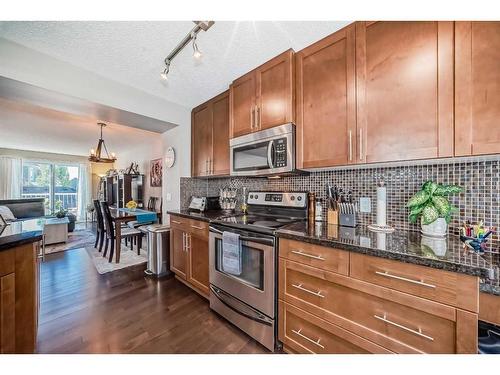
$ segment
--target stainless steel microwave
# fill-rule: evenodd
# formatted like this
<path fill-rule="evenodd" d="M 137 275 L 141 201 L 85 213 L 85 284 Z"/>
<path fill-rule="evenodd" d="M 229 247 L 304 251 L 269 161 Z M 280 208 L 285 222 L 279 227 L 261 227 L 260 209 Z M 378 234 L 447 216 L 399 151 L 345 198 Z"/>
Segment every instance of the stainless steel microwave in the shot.
<path fill-rule="evenodd" d="M 293 172 L 295 169 L 295 126 L 291 123 L 286 124 L 235 138 L 230 140 L 230 174 L 233 176 L 260 176 L 273 175 Z"/>

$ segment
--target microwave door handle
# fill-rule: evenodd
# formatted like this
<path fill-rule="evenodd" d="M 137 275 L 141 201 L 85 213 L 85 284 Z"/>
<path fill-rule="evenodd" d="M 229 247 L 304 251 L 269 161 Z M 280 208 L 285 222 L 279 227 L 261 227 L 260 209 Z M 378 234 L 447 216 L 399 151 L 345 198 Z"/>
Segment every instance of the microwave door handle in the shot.
<path fill-rule="evenodd" d="M 270 169 L 273 169 L 274 167 L 273 158 L 273 154 L 274 142 L 272 141 L 270 141 L 268 145 L 267 156 L 268 165 Z"/>

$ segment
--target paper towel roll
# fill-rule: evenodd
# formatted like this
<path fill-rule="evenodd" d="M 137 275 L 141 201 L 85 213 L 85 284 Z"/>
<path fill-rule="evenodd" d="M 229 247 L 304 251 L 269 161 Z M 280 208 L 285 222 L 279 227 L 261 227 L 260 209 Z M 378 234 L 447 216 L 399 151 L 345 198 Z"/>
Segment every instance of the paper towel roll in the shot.
<path fill-rule="evenodd" d="M 384 186 L 381 186 L 377 187 L 377 225 L 382 226 L 386 226 L 386 207 L 387 203 L 386 196 L 386 187 Z"/>

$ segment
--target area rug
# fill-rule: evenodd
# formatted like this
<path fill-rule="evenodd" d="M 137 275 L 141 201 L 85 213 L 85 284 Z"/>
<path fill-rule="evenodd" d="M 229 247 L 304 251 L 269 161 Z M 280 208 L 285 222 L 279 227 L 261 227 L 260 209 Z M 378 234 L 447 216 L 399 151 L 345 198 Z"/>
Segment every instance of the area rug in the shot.
<path fill-rule="evenodd" d="M 115 263 L 114 258 L 112 263 L 109 262 L 108 258 L 104 258 L 100 252 L 91 245 L 86 247 L 87 252 L 91 258 L 99 274 L 104 274 L 125 268 L 137 265 L 147 263 L 147 250 L 143 249 L 141 250 L 141 254 L 138 256 L 136 250 L 132 251 L 122 243 L 120 259 L 120 263 Z"/>
<path fill-rule="evenodd" d="M 68 239 L 66 243 L 61 243 L 50 245 L 46 245 L 45 253 L 48 254 L 79 248 L 86 247 L 90 245 L 93 246 L 95 239 L 95 234 L 89 229 L 80 229 L 73 232 L 68 233 Z"/>

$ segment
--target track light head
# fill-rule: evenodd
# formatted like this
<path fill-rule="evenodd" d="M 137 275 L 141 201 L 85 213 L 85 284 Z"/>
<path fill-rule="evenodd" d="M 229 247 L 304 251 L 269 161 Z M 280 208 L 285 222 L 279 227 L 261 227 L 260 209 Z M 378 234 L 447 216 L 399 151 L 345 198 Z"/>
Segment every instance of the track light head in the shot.
<path fill-rule="evenodd" d="M 192 38 L 193 56 L 194 58 L 198 60 L 202 58 L 202 53 L 199 49 L 197 43 L 197 35 L 196 33 L 192 33 L 191 38 Z"/>
<path fill-rule="evenodd" d="M 165 60 L 165 62 L 166 66 L 164 70 L 160 75 L 162 79 L 167 80 L 169 71 L 170 63 L 168 60 Z"/>

